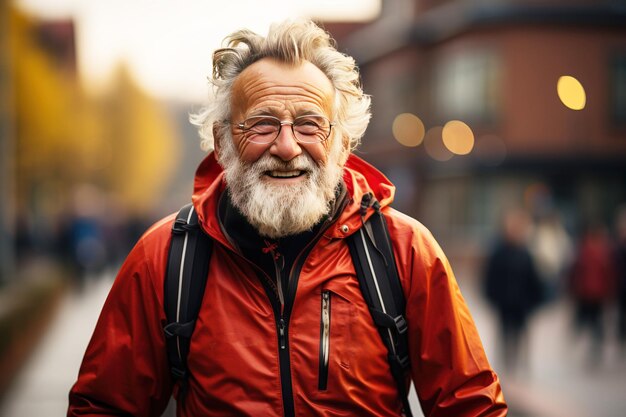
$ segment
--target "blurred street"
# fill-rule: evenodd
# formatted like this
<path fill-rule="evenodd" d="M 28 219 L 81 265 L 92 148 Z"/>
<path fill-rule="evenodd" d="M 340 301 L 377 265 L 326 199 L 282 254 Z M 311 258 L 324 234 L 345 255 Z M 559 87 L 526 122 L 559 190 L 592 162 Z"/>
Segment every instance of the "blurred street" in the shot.
<path fill-rule="evenodd" d="M 504 372 L 499 356 L 495 317 L 478 292 L 479 288 L 471 282 L 461 282 L 461 288 L 475 320 L 490 361 L 501 378 L 505 396 L 510 407 L 509 417 L 616 417 L 623 416 L 626 409 L 626 399 L 623 394 L 626 387 L 626 355 L 619 355 L 616 342 L 610 334 L 604 348 L 604 359 L 593 368 L 586 359 L 591 339 L 588 335 L 577 335 L 571 330 L 572 306 L 568 300 L 559 300 L 541 309 L 530 319 L 529 331 L 528 365 L 513 375 Z"/>
<path fill-rule="evenodd" d="M 569 332 L 571 316 L 569 303 L 559 301 L 538 312 L 531 322 L 531 337 L 529 366 L 514 376 L 500 372 L 505 395 L 511 408 L 509 417 L 618 417 L 623 415 L 626 404 L 623 394 L 626 386 L 626 357 L 620 358 L 613 339 L 605 347 L 605 360 L 594 368 L 585 365 L 584 356 L 589 341 L 584 337 L 575 340 Z M 66 294 L 53 320 L 41 342 L 0 405 L 0 417 L 33 417 L 66 415 L 67 394 L 78 372 L 78 367 L 112 280 L 111 274 L 97 279 L 88 280 L 82 294 L 70 291 Z M 473 279 L 463 279 L 460 284 L 477 324 L 489 357 L 496 370 L 501 369 L 497 348 L 498 342 L 493 315 L 480 296 L 478 287 Z"/>
<path fill-rule="evenodd" d="M 22 417 L 65 416 L 68 404 L 67 395 L 77 375 L 82 358 L 101 309 L 112 282 L 112 275 L 106 275 L 97 279 L 87 280 L 83 293 L 67 291 L 59 307 L 55 312 L 56 317 L 52 321 L 30 359 L 5 395 L 4 400 L 0 405 L 0 417 Z"/>

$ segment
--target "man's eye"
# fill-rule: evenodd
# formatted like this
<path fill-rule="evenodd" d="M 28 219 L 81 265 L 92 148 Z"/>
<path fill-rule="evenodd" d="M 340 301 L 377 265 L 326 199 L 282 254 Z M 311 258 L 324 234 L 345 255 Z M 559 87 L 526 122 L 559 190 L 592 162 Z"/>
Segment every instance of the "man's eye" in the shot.
<path fill-rule="evenodd" d="M 277 124 L 276 121 L 275 121 L 271 119 L 262 119 L 256 122 L 255 122 L 254 126 L 268 126 L 266 125 L 274 126 Z"/>
<path fill-rule="evenodd" d="M 253 121 L 248 129 L 256 133 L 262 134 L 267 133 L 271 133 L 278 129 L 279 124 L 276 120 L 270 119 L 262 119 Z"/>
<path fill-rule="evenodd" d="M 303 126 L 313 126 L 318 127 L 320 126 L 320 122 L 318 119 L 314 118 L 306 118 L 304 119 L 299 119 L 296 121 L 296 125 Z"/>
<path fill-rule="evenodd" d="M 294 126 L 300 133 L 311 134 L 316 132 L 320 129 L 320 125 L 318 121 L 314 119 L 301 119 L 296 122 Z"/>

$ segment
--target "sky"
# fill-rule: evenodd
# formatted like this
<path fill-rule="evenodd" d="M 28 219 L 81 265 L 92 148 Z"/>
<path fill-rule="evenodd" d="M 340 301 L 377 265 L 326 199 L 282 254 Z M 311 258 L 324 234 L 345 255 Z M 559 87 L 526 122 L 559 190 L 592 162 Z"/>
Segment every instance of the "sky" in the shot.
<path fill-rule="evenodd" d="M 200 102 L 208 97 L 209 89 L 206 79 L 211 70 L 211 52 L 219 47 L 224 37 L 237 29 L 246 27 L 264 35 L 271 22 L 302 16 L 345 21 L 371 20 L 380 12 L 380 0 L 253 0 L 181 0 L 16 0 L 17 7 L 35 16 L 47 19 L 73 18 L 76 27 L 78 66 L 82 81 L 88 89 L 97 91 L 105 86 L 115 68 L 121 63 L 125 63 L 138 83 L 151 94 L 160 98 L 196 102 Z"/>

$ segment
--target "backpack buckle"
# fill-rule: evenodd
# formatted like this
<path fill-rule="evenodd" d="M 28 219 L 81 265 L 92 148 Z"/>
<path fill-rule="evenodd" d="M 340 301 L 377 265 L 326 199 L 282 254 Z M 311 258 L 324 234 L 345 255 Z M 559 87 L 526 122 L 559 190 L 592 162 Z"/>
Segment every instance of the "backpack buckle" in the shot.
<path fill-rule="evenodd" d="M 171 368 L 171 373 L 176 380 L 185 380 L 187 376 L 187 371 L 186 371 L 183 369 L 174 366 L 172 367 Z"/>
<path fill-rule="evenodd" d="M 184 323 L 174 322 L 168 324 L 163 328 L 167 338 L 176 337 L 181 337 L 190 338 L 193 332 L 195 324 L 195 320 Z"/>
<path fill-rule="evenodd" d="M 397 329 L 398 334 L 403 334 L 407 332 L 408 328 L 407 322 L 406 321 L 403 315 L 399 315 L 393 319 L 395 323 L 396 331 Z"/>
<path fill-rule="evenodd" d="M 405 370 L 409 368 L 410 364 L 410 359 L 407 354 L 403 355 L 390 353 L 388 356 L 388 359 L 390 366 L 391 371 L 394 377 L 403 375 Z"/>
<path fill-rule="evenodd" d="M 399 356 L 397 356 L 397 360 L 402 369 L 407 369 L 409 365 L 409 356 L 407 355 L 405 355 L 401 357 Z"/>
<path fill-rule="evenodd" d="M 183 219 L 176 219 L 172 227 L 172 232 L 176 234 L 183 234 L 187 232 L 188 230 L 188 223 Z"/>

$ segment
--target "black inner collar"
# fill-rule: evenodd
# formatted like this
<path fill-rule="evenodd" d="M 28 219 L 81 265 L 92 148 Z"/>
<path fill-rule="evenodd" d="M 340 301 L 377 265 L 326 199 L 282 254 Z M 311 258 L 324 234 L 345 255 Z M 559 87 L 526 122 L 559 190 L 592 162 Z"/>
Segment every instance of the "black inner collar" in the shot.
<path fill-rule="evenodd" d="M 336 202 L 343 202 L 346 197 L 345 185 L 341 182 L 337 190 L 331 214 L 323 217 L 312 229 L 304 232 L 275 239 L 263 238 L 256 229 L 252 226 L 241 212 L 234 206 L 227 190 L 220 199 L 218 211 L 220 221 L 227 235 L 244 256 L 262 269 L 271 277 L 276 278 L 275 259 L 277 264 L 284 271 L 290 271 L 297 256 L 318 233 L 325 222 L 330 218 L 335 218 L 343 205 Z M 282 274 L 285 279 L 287 274 Z"/>

